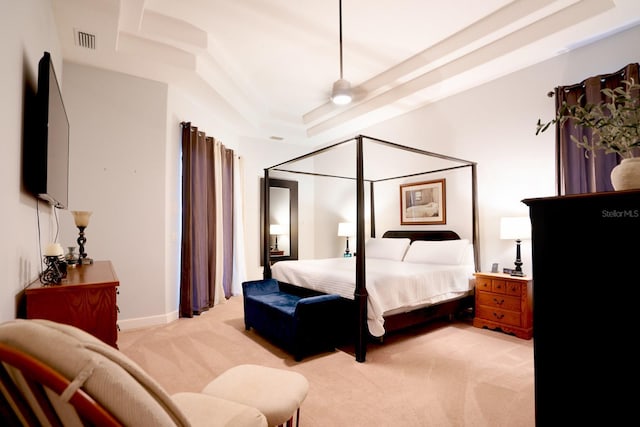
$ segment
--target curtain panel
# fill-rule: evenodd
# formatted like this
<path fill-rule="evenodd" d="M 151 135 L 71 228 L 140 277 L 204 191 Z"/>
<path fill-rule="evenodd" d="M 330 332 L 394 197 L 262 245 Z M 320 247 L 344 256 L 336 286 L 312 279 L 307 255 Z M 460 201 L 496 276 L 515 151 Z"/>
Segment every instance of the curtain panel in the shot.
<path fill-rule="evenodd" d="M 558 195 L 613 191 L 610 176 L 611 171 L 621 160 L 616 153 L 605 154 L 604 149 L 589 153 L 583 148 L 576 145 L 571 139 L 572 135 L 582 141 L 583 136 L 592 137 L 590 129 L 581 129 L 568 120 L 561 126 L 556 126 L 556 159 L 557 191 Z M 556 112 L 560 109 L 564 101 L 571 106 L 577 104 L 580 97 L 583 105 L 587 103 L 596 104 L 605 100 L 601 90 L 607 88 L 612 89 L 622 85 L 623 80 L 632 80 L 639 83 L 638 63 L 632 63 L 613 73 L 590 77 L 577 84 L 555 88 Z"/>
<path fill-rule="evenodd" d="M 182 231 L 181 254 L 180 303 L 180 317 L 191 317 L 205 311 L 232 295 L 234 238 L 234 152 L 203 132 L 189 122 L 182 122 Z"/>

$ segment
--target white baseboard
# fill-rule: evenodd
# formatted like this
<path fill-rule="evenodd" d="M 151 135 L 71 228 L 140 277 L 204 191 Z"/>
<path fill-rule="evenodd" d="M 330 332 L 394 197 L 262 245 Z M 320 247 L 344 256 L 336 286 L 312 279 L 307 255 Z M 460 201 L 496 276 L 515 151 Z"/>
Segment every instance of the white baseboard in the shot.
<path fill-rule="evenodd" d="M 162 315 L 131 319 L 119 319 L 117 323 L 120 330 L 122 331 L 131 330 L 167 324 L 178 319 L 178 311 L 173 312 Z"/>

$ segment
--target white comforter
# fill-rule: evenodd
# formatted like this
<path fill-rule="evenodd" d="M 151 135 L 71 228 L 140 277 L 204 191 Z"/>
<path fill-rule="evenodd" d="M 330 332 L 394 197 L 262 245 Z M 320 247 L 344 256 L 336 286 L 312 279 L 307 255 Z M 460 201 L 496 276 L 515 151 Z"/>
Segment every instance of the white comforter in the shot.
<path fill-rule="evenodd" d="M 470 290 L 470 279 L 475 271 L 473 265 L 457 265 L 423 264 L 368 258 L 366 262 L 366 285 L 368 293 L 368 331 L 374 336 L 384 336 L 384 319 L 382 315 L 407 311 L 456 297 Z M 354 299 L 355 283 L 355 258 L 332 258 L 326 259 L 288 261 L 279 261 L 272 266 L 272 275 L 276 280 L 326 293 L 338 294 L 345 298 Z"/>

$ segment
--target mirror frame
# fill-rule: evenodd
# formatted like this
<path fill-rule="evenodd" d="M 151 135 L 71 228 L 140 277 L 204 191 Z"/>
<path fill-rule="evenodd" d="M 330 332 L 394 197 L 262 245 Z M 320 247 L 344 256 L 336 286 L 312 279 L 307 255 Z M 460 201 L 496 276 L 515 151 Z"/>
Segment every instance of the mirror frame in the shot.
<path fill-rule="evenodd" d="M 260 222 L 261 252 L 261 265 L 264 265 L 264 254 L 266 253 L 272 263 L 283 260 L 298 260 L 298 182 L 291 180 L 268 178 L 269 184 L 269 188 L 274 187 L 289 189 L 290 200 L 289 201 L 289 238 L 290 242 L 289 255 L 278 256 L 272 257 L 263 245 L 268 241 L 265 235 L 265 222 L 264 218 L 265 214 L 265 178 L 261 178 L 260 187 L 261 188 L 260 195 Z"/>

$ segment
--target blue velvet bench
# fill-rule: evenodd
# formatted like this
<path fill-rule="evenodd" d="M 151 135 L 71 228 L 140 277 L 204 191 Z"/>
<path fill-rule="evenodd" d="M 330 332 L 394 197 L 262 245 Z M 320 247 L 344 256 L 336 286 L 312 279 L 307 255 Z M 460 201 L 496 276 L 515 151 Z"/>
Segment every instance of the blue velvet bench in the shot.
<path fill-rule="evenodd" d="M 295 294 L 282 289 L 277 280 L 273 279 L 242 282 L 243 294 L 245 330 L 253 329 L 260 335 L 293 355 L 296 361 L 300 361 L 303 357 L 320 352 L 334 351 L 337 344 L 337 310 L 342 303 L 342 299 L 339 295 L 331 294 L 323 294 L 308 296 Z"/>

